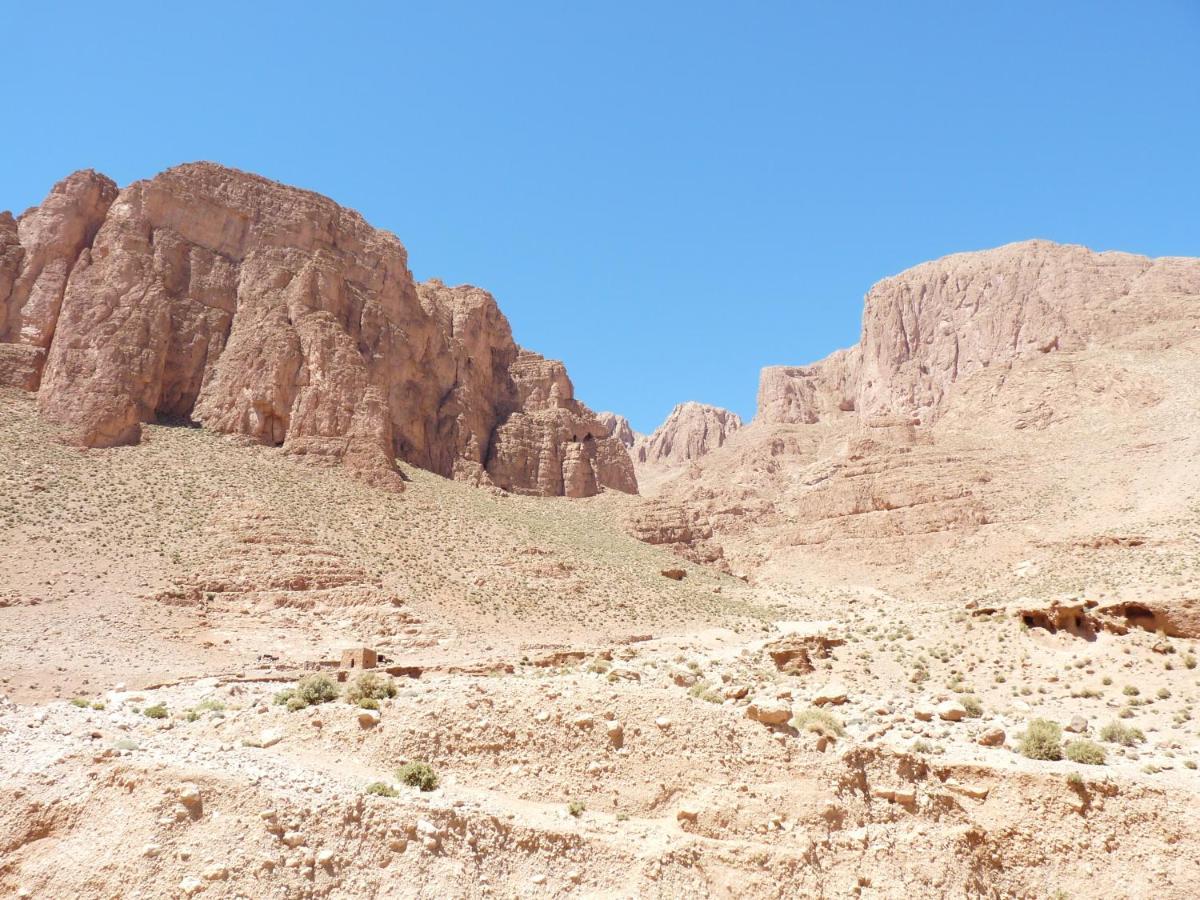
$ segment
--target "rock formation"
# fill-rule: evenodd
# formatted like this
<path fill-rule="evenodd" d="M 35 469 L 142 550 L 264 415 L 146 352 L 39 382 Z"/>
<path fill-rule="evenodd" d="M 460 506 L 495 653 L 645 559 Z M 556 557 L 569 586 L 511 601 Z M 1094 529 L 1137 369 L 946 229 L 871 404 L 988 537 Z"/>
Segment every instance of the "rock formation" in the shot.
<path fill-rule="evenodd" d="M 694 461 L 720 447 L 743 425 L 736 413 L 714 406 L 689 401 L 677 405 L 662 424 L 636 448 L 637 462 L 653 466 L 679 466 Z"/>
<path fill-rule="evenodd" d="M 643 436 L 634 431 L 627 418 L 618 414 L 606 411 L 598 413 L 597 417 L 608 430 L 609 435 L 620 441 L 627 449 L 634 447 L 635 443 Z"/>
<path fill-rule="evenodd" d="M 775 367 L 764 370 L 759 395 L 759 418 L 770 422 L 807 424 L 847 411 L 857 411 L 861 418 L 936 419 L 954 383 L 983 368 L 1006 368 L 1018 360 L 1055 352 L 1079 351 L 1094 347 L 1164 348 L 1192 335 L 1200 320 L 1200 262 L 1182 258 L 1154 259 L 1118 252 L 1096 253 L 1082 247 L 1035 240 L 979 252 L 957 254 L 917 266 L 876 284 L 866 296 L 860 345 L 806 367 Z"/>
<path fill-rule="evenodd" d="M 8 212 L 0 216 L 0 383 L 34 390 L 38 386 L 47 350 L 54 336 L 68 280 L 76 261 L 90 245 L 117 193 L 116 184 L 91 170 L 77 172 L 55 185 L 42 205 L 30 210 L 15 221 Z"/>
<path fill-rule="evenodd" d="M 1121 524 L 1140 503 L 1158 506 L 1168 494 L 1184 505 L 1196 489 L 1187 476 L 1195 453 L 1195 387 L 1200 377 L 1200 259 L 1145 257 L 1032 241 L 928 262 L 876 284 L 867 294 L 860 342 L 809 366 L 765 368 L 761 376 L 756 419 L 731 442 L 709 453 L 667 484 L 638 471 L 642 491 L 657 497 L 628 514 L 632 533 L 695 560 L 721 558 L 738 573 L 818 571 L 834 558 L 849 566 L 911 566 L 924 548 L 935 571 L 937 548 L 985 527 L 1038 520 L 1068 543 L 1100 521 Z M 1138 455 L 1140 476 L 1132 479 L 1116 448 Z M 1090 517 L 1079 519 L 1080 497 L 1092 506 Z"/>
<path fill-rule="evenodd" d="M 597 416 L 573 398 L 573 387 L 562 363 L 546 359 L 535 353 L 522 350 L 510 370 L 516 389 L 516 399 L 520 408 L 497 428 L 486 470 L 497 486 L 517 492 L 580 497 L 594 495 L 601 485 L 636 494 L 637 480 L 626 449 L 618 439 L 610 436 L 608 428 Z"/>
<path fill-rule="evenodd" d="M 141 422 L 188 420 L 310 457 L 344 461 L 365 478 L 398 488 L 395 457 L 439 473 L 485 483 L 493 470 L 501 486 L 516 491 L 587 496 L 605 487 L 634 492 L 637 486 L 623 448 L 574 397 L 563 367 L 519 350 L 492 296 L 475 288 L 413 283 L 401 242 L 326 198 L 209 163 L 183 165 L 118 191 L 111 181 L 92 172 L 77 173 L 57 185 L 43 204 L 18 218 L 0 217 L 0 381 L 39 392 L 39 407 L 70 442 L 91 448 L 138 442 Z"/>

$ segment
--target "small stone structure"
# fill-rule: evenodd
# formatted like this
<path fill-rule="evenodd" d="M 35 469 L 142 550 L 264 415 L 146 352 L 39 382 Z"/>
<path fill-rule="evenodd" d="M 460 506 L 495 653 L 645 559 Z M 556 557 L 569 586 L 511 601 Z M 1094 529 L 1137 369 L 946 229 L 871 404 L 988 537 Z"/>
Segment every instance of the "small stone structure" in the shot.
<path fill-rule="evenodd" d="M 375 650 L 363 647 L 342 650 L 340 668 L 345 670 L 364 669 L 374 669 L 378 664 L 378 657 Z"/>

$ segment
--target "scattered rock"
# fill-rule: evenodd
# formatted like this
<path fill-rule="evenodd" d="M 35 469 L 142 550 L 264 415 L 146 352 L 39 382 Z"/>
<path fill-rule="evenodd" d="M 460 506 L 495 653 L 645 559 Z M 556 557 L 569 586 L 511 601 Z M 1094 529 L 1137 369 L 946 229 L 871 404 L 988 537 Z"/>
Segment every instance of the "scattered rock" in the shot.
<path fill-rule="evenodd" d="M 371 728 L 377 725 L 381 722 L 381 715 L 377 710 L 363 709 L 358 712 L 357 720 L 361 728 Z"/>
<path fill-rule="evenodd" d="M 948 700 L 938 705 L 937 710 L 937 715 L 942 719 L 946 721 L 957 722 L 963 719 L 966 715 L 966 710 L 962 703 L 955 700 Z"/>
<path fill-rule="evenodd" d="M 1006 739 L 1006 733 L 1002 728 L 994 727 L 983 732 L 976 740 L 979 745 L 991 747 L 1000 746 L 1004 744 Z"/>
<path fill-rule="evenodd" d="M 746 711 L 746 717 L 766 725 L 781 725 L 786 723 L 792 718 L 792 708 L 790 703 L 780 699 L 760 697 L 751 701 Z"/>
<path fill-rule="evenodd" d="M 811 701 L 814 706 L 835 705 L 839 705 L 844 704 L 847 700 L 847 688 L 842 683 L 831 682 L 818 689 Z"/>

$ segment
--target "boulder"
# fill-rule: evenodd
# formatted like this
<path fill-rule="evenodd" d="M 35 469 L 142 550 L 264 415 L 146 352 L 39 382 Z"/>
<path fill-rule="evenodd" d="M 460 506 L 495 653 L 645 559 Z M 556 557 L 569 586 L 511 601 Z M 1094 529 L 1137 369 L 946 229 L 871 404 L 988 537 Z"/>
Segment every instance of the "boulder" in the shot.
<path fill-rule="evenodd" d="M 847 701 L 847 688 L 842 684 L 835 682 L 830 682 L 817 690 L 811 701 L 814 706 L 835 705 L 841 705 Z"/>
<path fill-rule="evenodd" d="M 937 706 L 936 711 L 939 718 L 946 721 L 957 722 L 965 718 L 967 712 L 963 704 L 956 700 L 947 700 Z"/>
<path fill-rule="evenodd" d="M 997 727 L 993 727 L 982 732 L 977 739 L 977 743 L 982 746 L 994 747 L 1004 745 L 1006 738 L 1006 732 L 1001 728 Z"/>
<path fill-rule="evenodd" d="M 782 699 L 760 697 L 751 701 L 746 711 L 746 717 L 766 725 L 780 725 L 785 724 L 792 718 L 792 711 L 791 704 Z"/>

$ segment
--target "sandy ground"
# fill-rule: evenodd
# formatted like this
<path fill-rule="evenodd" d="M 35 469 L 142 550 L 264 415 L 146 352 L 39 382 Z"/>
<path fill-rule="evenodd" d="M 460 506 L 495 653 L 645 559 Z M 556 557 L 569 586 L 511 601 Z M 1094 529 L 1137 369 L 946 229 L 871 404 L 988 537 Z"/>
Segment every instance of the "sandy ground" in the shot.
<path fill-rule="evenodd" d="M 409 470 L 405 494 L 378 493 L 342 475 L 194 429 L 151 427 L 140 447 L 80 453 L 52 442 L 21 393 L 0 394 L 0 694 L 0 895 L 35 897 L 823 896 L 830 897 L 1191 897 L 1200 878 L 1196 639 L 1137 630 L 1087 639 L 1025 626 L 1008 604 L 1073 595 L 1062 571 L 1108 573 L 1111 597 L 1148 580 L 1186 595 L 1193 582 L 1197 515 L 1150 509 L 1139 546 L 1078 547 L 1058 533 L 1037 540 L 996 528 L 921 545 L 921 573 L 847 565 L 845 548 L 804 545 L 804 568 L 771 561 L 749 583 L 633 540 L 623 524 L 639 499 L 605 496 L 577 502 L 508 497 Z M 394 694 L 367 710 L 345 697 L 292 712 L 274 698 L 312 672 L 334 673 L 341 650 L 361 644 L 377 649 L 394 669 Z M 1063 731 L 1061 743 L 1089 739 L 1105 753 L 1103 765 L 1023 756 L 1020 735 L 1039 717 L 1082 731 Z M 396 770 L 415 760 L 430 764 L 439 784 L 428 793 L 403 784 Z M 1126 727 L 1122 742 L 1101 737 L 1112 722 Z M 682 564 L 688 575 L 676 582 L 660 572 Z"/>

